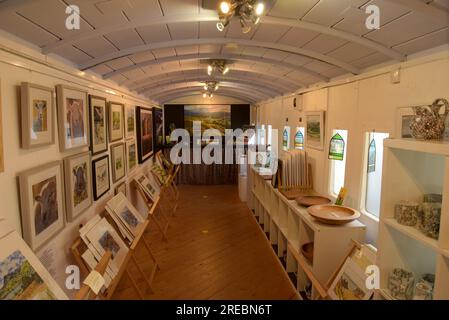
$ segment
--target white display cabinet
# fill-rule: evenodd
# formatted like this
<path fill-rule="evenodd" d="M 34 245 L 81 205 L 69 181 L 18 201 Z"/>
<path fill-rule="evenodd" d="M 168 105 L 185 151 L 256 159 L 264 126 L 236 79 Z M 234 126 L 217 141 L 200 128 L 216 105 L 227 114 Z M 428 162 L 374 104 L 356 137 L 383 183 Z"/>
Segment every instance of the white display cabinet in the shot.
<path fill-rule="evenodd" d="M 434 299 L 449 299 L 449 179 L 449 142 L 429 142 L 404 139 L 387 139 L 384 143 L 384 151 L 381 206 L 378 246 L 378 264 L 381 274 L 381 288 L 380 292 L 384 298 L 390 299 L 392 298 L 388 289 L 389 276 L 394 268 L 401 268 L 413 272 L 416 280 L 426 273 L 435 274 L 435 282 Z M 403 201 L 423 202 L 424 194 L 442 194 L 442 203 L 439 239 L 429 237 L 419 230 L 417 226 L 405 226 L 398 223 L 394 218 L 395 205 Z"/>
<path fill-rule="evenodd" d="M 249 206 L 254 209 L 255 217 L 267 235 L 270 242 L 276 250 L 275 254 L 285 262 L 286 272 L 295 275 L 295 286 L 299 292 L 304 291 L 311 275 L 318 280 L 321 285 L 325 285 L 329 279 L 344 259 L 351 248 L 351 239 L 362 243 L 365 241 L 366 227 L 358 221 L 354 221 L 345 225 L 337 226 L 323 224 L 311 217 L 306 208 L 298 205 L 296 201 L 288 200 L 276 189 L 272 187 L 270 180 L 266 180 L 257 170 L 251 169 L 249 173 L 252 188 L 251 192 L 253 201 Z M 314 258 L 313 263 L 308 262 L 306 258 L 301 254 L 300 246 L 314 241 Z M 312 286 L 312 298 L 318 297 L 315 287 Z"/>

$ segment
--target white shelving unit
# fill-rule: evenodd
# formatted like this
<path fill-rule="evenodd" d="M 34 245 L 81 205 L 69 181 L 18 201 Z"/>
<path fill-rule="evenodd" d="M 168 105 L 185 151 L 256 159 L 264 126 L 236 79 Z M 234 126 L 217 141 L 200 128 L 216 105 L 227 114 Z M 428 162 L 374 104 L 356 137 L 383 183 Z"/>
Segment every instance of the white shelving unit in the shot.
<path fill-rule="evenodd" d="M 363 243 L 365 239 L 366 227 L 357 220 L 345 225 L 337 226 L 322 224 L 309 215 L 306 208 L 298 205 L 295 201 L 288 200 L 276 189 L 272 187 L 271 181 L 265 179 L 257 170 L 250 169 L 250 181 L 252 188 L 252 203 L 247 204 L 254 210 L 255 216 L 276 251 L 277 256 L 284 259 L 287 273 L 296 274 L 296 287 L 299 292 L 303 291 L 308 281 L 307 274 L 311 274 L 324 286 L 331 276 L 342 262 L 350 248 L 352 239 Z M 314 242 L 314 259 L 312 264 L 301 254 L 301 246 L 310 242 Z M 312 299 L 317 297 L 316 287 L 312 287 Z M 302 261 L 306 268 L 302 268 L 298 260 Z"/>
<path fill-rule="evenodd" d="M 414 272 L 416 281 L 423 273 L 435 274 L 435 282 L 434 299 L 449 299 L 449 231 L 449 179 L 449 142 L 428 142 L 404 139 L 389 139 L 384 141 L 384 165 L 382 183 L 381 214 L 380 219 L 378 247 L 378 263 L 381 273 L 381 294 L 386 300 L 390 297 L 388 289 L 388 276 L 394 268 L 401 268 Z M 394 206 L 401 201 L 415 201 L 421 203 L 425 193 L 435 193 L 443 195 L 443 200 L 440 224 L 440 234 L 439 239 L 430 238 L 414 227 L 404 226 L 396 222 L 394 218 Z"/>

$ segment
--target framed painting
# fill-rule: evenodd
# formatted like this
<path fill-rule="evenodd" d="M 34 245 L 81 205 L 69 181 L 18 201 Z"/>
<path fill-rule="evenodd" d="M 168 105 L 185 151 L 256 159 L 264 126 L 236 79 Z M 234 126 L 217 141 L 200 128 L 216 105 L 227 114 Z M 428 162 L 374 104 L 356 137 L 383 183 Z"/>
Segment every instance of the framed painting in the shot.
<path fill-rule="evenodd" d="M 153 107 L 153 126 L 154 130 L 153 137 L 154 152 L 158 152 L 157 151 L 162 149 L 164 143 L 163 116 L 163 110 L 160 108 Z"/>
<path fill-rule="evenodd" d="M 156 199 L 158 195 L 158 191 L 157 187 L 153 185 L 149 179 L 143 174 L 141 174 L 134 178 L 135 183 L 137 183 L 151 201 L 155 202 Z"/>
<path fill-rule="evenodd" d="M 106 99 L 98 96 L 89 95 L 90 117 L 90 144 L 91 150 L 93 155 L 99 154 L 107 151 L 108 147 L 107 128 L 107 104 Z"/>
<path fill-rule="evenodd" d="M 396 125 L 395 132 L 396 138 L 401 139 L 406 139 L 413 138 L 410 126 L 413 121 L 415 117 L 415 115 L 414 111 L 412 107 L 399 107 L 401 108 L 397 108 L 396 115 Z"/>
<path fill-rule="evenodd" d="M 62 161 L 56 161 L 23 172 L 18 175 L 19 183 L 23 235 L 25 240 L 32 249 L 34 251 L 38 250 L 61 231 L 65 226 L 65 216 L 64 193 Z"/>
<path fill-rule="evenodd" d="M 136 111 L 137 133 L 138 157 L 139 163 L 143 163 L 150 158 L 153 153 L 153 114 L 152 109 L 141 107 L 137 107 Z"/>
<path fill-rule="evenodd" d="M 70 300 L 52 277 L 36 256 L 30 249 L 17 232 L 14 231 L 0 238 L 0 300 Z"/>
<path fill-rule="evenodd" d="M 324 150 L 324 136 L 325 132 L 324 123 L 324 111 L 319 111 L 315 112 L 307 112 L 305 118 L 306 116 L 306 145 L 307 147 L 319 150 Z"/>
<path fill-rule="evenodd" d="M 89 146 L 88 114 L 87 97 L 87 92 L 79 89 L 61 85 L 56 86 L 57 95 L 59 135 L 60 148 L 61 152 Z"/>
<path fill-rule="evenodd" d="M 126 109 L 126 121 L 125 128 L 126 138 L 135 138 L 135 128 L 136 124 L 135 113 L 135 107 L 133 106 L 127 106 Z"/>
<path fill-rule="evenodd" d="M 137 107 L 136 111 L 137 133 L 137 147 L 138 151 L 139 163 L 143 163 L 150 158 L 153 153 L 153 110 L 147 108 L 141 107 Z"/>
<path fill-rule="evenodd" d="M 126 141 L 126 156 L 127 170 L 128 174 L 135 170 L 137 167 L 137 145 L 134 139 Z"/>
<path fill-rule="evenodd" d="M 53 94 L 54 96 L 54 89 L 34 84 L 23 82 L 21 85 L 21 129 L 22 136 L 21 143 L 22 148 L 27 149 L 53 144 L 55 140 L 54 119 L 55 111 Z"/>
<path fill-rule="evenodd" d="M 90 152 L 86 152 L 74 156 L 68 157 L 64 159 L 65 184 L 66 196 L 66 209 L 68 221 L 72 221 L 91 206 L 92 202 L 92 188 L 91 181 L 92 183 L 91 165 L 90 167 L 91 161 Z"/>
<path fill-rule="evenodd" d="M 116 195 L 120 193 L 120 192 L 124 194 L 126 197 L 127 195 L 127 184 L 124 180 L 122 183 L 118 184 L 115 188 L 114 194 Z"/>
<path fill-rule="evenodd" d="M 125 162 L 126 164 L 125 155 L 125 147 L 124 143 L 118 143 L 110 146 L 111 159 L 112 175 L 112 179 L 114 183 L 125 177 L 126 173 Z"/>
<path fill-rule="evenodd" d="M 119 103 L 111 102 L 109 104 L 109 115 L 108 119 L 109 125 L 109 134 L 110 142 L 118 141 L 123 139 L 124 135 L 124 105 Z"/>
<path fill-rule="evenodd" d="M 100 198 L 110 190 L 110 186 L 109 163 L 109 156 L 105 154 L 105 156 L 92 160 L 92 166 L 93 188 L 93 195 L 95 201 Z"/>

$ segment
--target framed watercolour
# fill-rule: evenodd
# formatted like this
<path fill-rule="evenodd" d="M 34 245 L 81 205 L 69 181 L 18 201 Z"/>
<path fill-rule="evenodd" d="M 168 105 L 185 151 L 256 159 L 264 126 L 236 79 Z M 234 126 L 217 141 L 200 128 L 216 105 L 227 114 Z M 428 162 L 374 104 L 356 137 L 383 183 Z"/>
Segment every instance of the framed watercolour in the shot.
<path fill-rule="evenodd" d="M 157 186 L 153 185 L 149 179 L 148 179 L 145 175 L 141 174 L 134 178 L 135 183 L 137 183 L 151 201 L 155 201 L 158 195 L 157 190 Z"/>
<path fill-rule="evenodd" d="M 134 139 L 126 141 L 126 154 L 127 172 L 130 173 L 136 169 L 137 167 L 137 145 Z"/>
<path fill-rule="evenodd" d="M 53 144 L 55 140 L 54 119 L 55 115 L 54 100 L 53 95 L 55 94 L 53 89 L 34 84 L 23 82 L 21 85 L 21 129 L 22 135 L 21 146 L 25 149 Z"/>
<path fill-rule="evenodd" d="M 34 252 L 47 243 L 50 239 L 57 235 L 65 226 L 65 212 L 62 161 L 56 161 L 51 163 L 28 170 L 18 174 L 19 182 L 22 223 L 23 235 L 25 240 Z"/>
<path fill-rule="evenodd" d="M 157 151 L 162 149 L 164 142 L 163 118 L 163 110 L 160 108 L 153 107 L 153 126 L 154 130 L 153 137 L 154 152 L 158 152 Z"/>
<path fill-rule="evenodd" d="M 61 152 L 79 148 L 89 146 L 88 114 L 87 97 L 87 92 L 79 89 L 61 85 L 56 86 L 57 95 L 59 138 Z"/>
<path fill-rule="evenodd" d="M 126 138 L 135 138 L 135 127 L 136 123 L 135 114 L 135 107 L 133 106 L 127 106 L 126 109 L 126 115 L 125 132 Z"/>
<path fill-rule="evenodd" d="M 124 194 L 126 197 L 127 195 L 127 185 L 125 181 L 121 182 L 123 183 L 118 184 L 115 188 L 114 194 L 116 195 L 120 193 L 120 192 Z"/>
<path fill-rule="evenodd" d="M 110 190 L 109 164 L 109 156 L 107 155 L 102 157 L 101 157 L 92 161 L 92 165 L 93 187 L 93 195 L 95 201 L 100 198 Z"/>
<path fill-rule="evenodd" d="M 91 161 L 90 152 L 86 152 L 81 154 L 70 157 L 64 159 L 65 184 L 66 196 L 66 209 L 68 221 L 72 221 L 92 205 L 92 193 Z"/>
<path fill-rule="evenodd" d="M 110 142 L 118 141 L 123 139 L 124 135 L 124 105 L 119 103 L 111 102 L 109 104 L 109 115 L 108 119 L 109 125 L 109 132 Z"/>
<path fill-rule="evenodd" d="M 396 117 L 396 128 L 395 132 L 396 138 L 400 139 L 404 139 L 413 138 L 410 126 L 413 121 L 415 117 L 415 115 L 414 111 L 412 107 L 399 107 L 401 108 L 397 108 Z"/>
<path fill-rule="evenodd" d="M 137 131 L 137 135 L 138 155 L 139 163 L 145 162 L 153 153 L 153 115 L 152 110 L 147 108 L 141 107 L 137 107 L 136 112 Z"/>
<path fill-rule="evenodd" d="M 325 131 L 324 124 L 324 111 L 319 111 L 315 112 L 306 112 L 306 145 L 307 147 L 319 150 L 324 150 L 324 135 Z"/>
<path fill-rule="evenodd" d="M 111 145 L 110 150 L 111 156 L 112 178 L 112 179 L 114 183 L 118 181 L 123 178 L 126 174 L 126 170 L 125 165 L 126 162 L 125 157 L 125 147 L 124 143 L 116 143 L 118 144 Z"/>
<path fill-rule="evenodd" d="M 0 277 L 1 281 L 0 294 L 0 300 L 70 300 L 36 256 L 18 234 L 14 231 L 0 238 Z"/>
<path fill-rule="evenodd" d="M 107 125 L 107 104 L 106 99 L 98 96 L 89 95 L 90 117 L 90 144 L 91 150 L 93 155 L 99 154 L 104 152 L 108 150 Z"/>

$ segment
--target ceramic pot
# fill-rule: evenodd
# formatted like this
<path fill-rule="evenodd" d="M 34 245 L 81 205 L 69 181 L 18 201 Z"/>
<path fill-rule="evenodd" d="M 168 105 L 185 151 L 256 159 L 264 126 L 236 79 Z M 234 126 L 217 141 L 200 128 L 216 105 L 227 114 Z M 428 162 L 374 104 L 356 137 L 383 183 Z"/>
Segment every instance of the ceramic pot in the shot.
<path fill-rule="evenodd" d="M 412 299 L 413 295 L 414 287 L 414 277 L 413 273 L 399 268 L 395 268 L 391 274 L 389 275 L 388 286 L 390 293 L 395 299 L 402 300 L 408 300 Z"/>
<path fill-rule="evenodd" d="M 422 232 L 428 236 L 438 240 L 440 227 L 441 207 L 441 203 L 423 203 L 422 207 L 422 211 L 420 219 L 420 228 Z"/>
<path fill-rule="evenodd" d="M 422 276 L 422 278 L 416 283 L 415 287 L 415 291 L 413 300 L 432 300 L 433 298 L 433 294 L 435 279 L 435 275 L 431 274 L 426 274 Z"/>
<path fill-rule="evenodd" d="M 415 112 L 415 116 L 414 121 L 410 125 L 411 132 L 413 137 L 417 139 L 431 140 L 436 139 L 434 140 L 442 139 L 445 131 L 445 121 L 447 116 L 449 112 L 449 102 L 445 99 L 436 99 L 432 105 L 428 106 L 423 106 L 413 107 Z M 440 113 L 440 109 L 444 107 L 443 113 Z"/>
<path fill-rule="evenodd" d="M 418 203 L 414 202 L 408 202 L 405 201 L 401 202 L 395 206 L 395 214 L 394 216 L 397 222 L 400 224 L 408 226 L 414 226 L 417 224 L 419 215 L 420 215 L 420 206 Z"/>
<path fill-rule="evenodd" d="M 442 194 L 425 194 L 423 198 L 423 202 L 426 203 L 442 203 Z"/>

